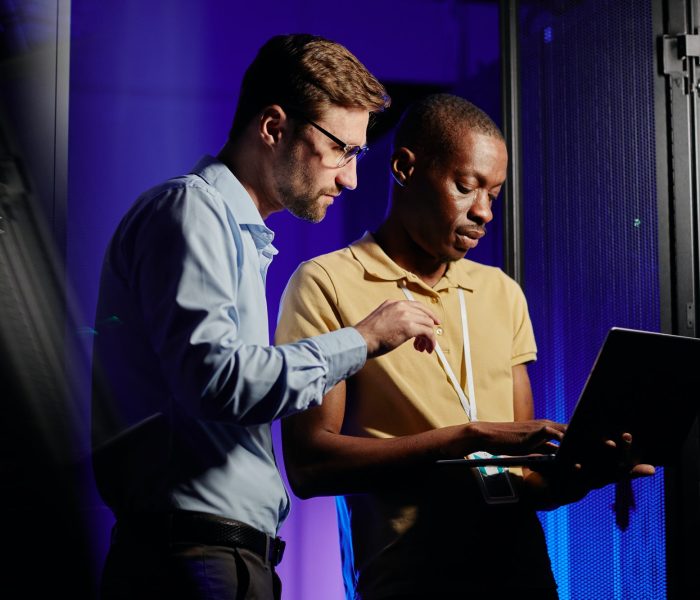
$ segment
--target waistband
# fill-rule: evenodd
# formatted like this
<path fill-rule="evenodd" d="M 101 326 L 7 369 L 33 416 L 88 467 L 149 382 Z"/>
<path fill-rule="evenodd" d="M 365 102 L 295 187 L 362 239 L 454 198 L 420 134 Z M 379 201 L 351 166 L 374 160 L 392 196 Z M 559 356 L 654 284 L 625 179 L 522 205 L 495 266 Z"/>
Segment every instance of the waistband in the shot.
<path fill-rule="evenodd" d="M 262 558 L 264 562 L 276 566 L 281 562 L 286 544 L 280 537 L 273 538 L 245 523 L 211 514 L 191 511 L 175 511 L 170 513 L 143 513 L 118 516 L 112 535 L 113 543 L 132 540 L 145 540 L 170 543 L 181 542 L 242 548 L 253 552 Z"/>

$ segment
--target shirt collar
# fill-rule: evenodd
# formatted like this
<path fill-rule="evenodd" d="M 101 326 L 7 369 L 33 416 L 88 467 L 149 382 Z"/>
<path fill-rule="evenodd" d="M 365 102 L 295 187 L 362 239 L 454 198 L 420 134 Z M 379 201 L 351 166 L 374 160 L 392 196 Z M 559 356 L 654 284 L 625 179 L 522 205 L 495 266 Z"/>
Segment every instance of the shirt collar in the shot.
<path fill-rule="evenodd" d="M 239 225 L 244 226 L 250 233 L 258 250 L 267 248 L 271 255 L 275 255 L 279 251 L 271 245 L 275 235 L 273 231 L 266 226 L 257 208 L 248 192 L 227 166 L 213 156 L 206 155 L 198 161 L 191 173 L 200 177 L 208 184 L 218 191 Z"/>
<path fill-rule="evenodd" d="M 233 213 L 239 224 L 266 226 L 252 199 L 244 187 L 227 166 L 211 155 L 206 155 L 200 159 L 192 171 L 220 193 L 228 207 Z"/>
<path fill-rule="evenodd" d="M 452 262 L 448 264 L 448 268 L 441 281 L 444 281 L 450 284 L 445 287 L 460 287 L 466 290 L 475 291 L 475 284 L 473 279 L 470 275 L 468 269 L 459 269 L 456 262 Z"/>
<path fill-rule="evenodd" d="M 366 272 L 374 277 L 387 281 L 397 281 L 406 279 L 408 272 L 393 261 L 377 243 L 371 233 L 366 232 L 362 238 L 351 244 L 349 248 L 356 260 L 362 265 Z M 466 290 L 474 291 L 475 287 L 472 279 L 466 269 L 456 269 L 456 263 L 450 263 L 446 272 L 441 279 L 434 287 L 435 291 L 450 287 L 460 287 Z"/>

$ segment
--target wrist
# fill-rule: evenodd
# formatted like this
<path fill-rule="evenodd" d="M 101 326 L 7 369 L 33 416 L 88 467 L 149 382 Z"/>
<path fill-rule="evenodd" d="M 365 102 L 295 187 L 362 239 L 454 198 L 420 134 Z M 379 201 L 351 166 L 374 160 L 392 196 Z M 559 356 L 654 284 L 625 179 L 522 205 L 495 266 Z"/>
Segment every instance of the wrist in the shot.
<path fill-rule="evenodd" d="M 479 449 L 480 432 L 477 424 L 471 422 L 465 424 L 446 427 L 441 430 L 448 437 L 438 447 L 439 458 L 443 459 L 462 458 Z"/>
<path fill-rule="evenodd" d="M 367 357 L 369 358 L 373 356 L 376 351 L 377 344 L 375 338 L 370 331 L 366 330 L 361 323 L 354 326 L 354 328 L 360 335 L 363 339 L 365 343 L 367 351 Z"/>
<path fill-rule="evenodd" d="M 477 451 L 483 450 L 487 450 L 487 441 L 483 429 L 477 421 L 465 424 L 463 431 L 463 437 L 465 450 L 465 454 L 470 454 Z"/>

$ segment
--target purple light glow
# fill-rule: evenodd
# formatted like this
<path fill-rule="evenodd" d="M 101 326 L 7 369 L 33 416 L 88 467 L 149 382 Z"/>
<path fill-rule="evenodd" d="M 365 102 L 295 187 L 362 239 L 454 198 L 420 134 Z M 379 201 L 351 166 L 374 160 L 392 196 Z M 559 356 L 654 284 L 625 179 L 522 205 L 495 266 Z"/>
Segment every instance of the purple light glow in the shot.
<path fill-rule="evenodd" d="M 344 43 L 383 81 L 440 84 L 457 88 L 498 118 L 498 93 L 484 96 L 478 78 L 482 64 L 494 67 L 493 40 L 498 40 L 497 13 L 477 3 L 463 14 L 451 9 L 451 3 L 411 1 L 402 6 L 400 28 L 388 26 L 396 20 L 396 4 L 361 1 L 348 6 L 341 20 L 321 0 L 248 4 L 211 0 L 199 4 L 178 0 L 165 4 L 125 0 L 95 3 L 84 0 L 72 0 L 72 14 L 69 183 L 67 263 L 88 327 L 95 311 L 100 267 L 104 250 L 117 222 L 139 193 L 162 180 L 189 170 L 203 153 L 216 153 L 224 142 L 232 118 L 241 76 L 259 47 L 272 34 L 294 31 L 312 31 Z M 279 299 L 287 280 L 300 261 L 345 245 L 379 222 L 386 202 L 389 141 L 379 139 L 360 167 L 359 191 L 344 194 L 321 225 L 308 225 L 288 215 L 274 215 L 268 223 L 276 232 L 275 245 L 281 250 L 268 275 L 268 300 L 272 332 L 276 318 Z M 333 498 L 303 501 L 293 498 L 292 514 L 281 530 L 289 545 L 280 571 L 286 600 L 331 600 L 344 598 Z M 113 518 L 96 497 L 86 500 L 94 521 L 94 536 L 104 554 Z M 501 256 L 499 226 L 495 224 L 473 258 L 498 264 Z M 460 57 L 460 36 L 467 28 L 474 33 L 466 48 L 473 53 L 484 47 L 484 56 Z M 279 450 L 279 427 L 274 440 Z M 469 63 L 469 73 L 458 71 Z"/>

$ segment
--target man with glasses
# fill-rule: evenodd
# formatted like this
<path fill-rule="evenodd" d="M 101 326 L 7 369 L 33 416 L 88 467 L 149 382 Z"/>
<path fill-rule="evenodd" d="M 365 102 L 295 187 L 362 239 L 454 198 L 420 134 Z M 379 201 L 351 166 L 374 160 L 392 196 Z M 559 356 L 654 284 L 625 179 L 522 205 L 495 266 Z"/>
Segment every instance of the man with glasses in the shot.
<path fill-rule="evenodd" d="M 366 144 L 361 146 L 348 144 L 338 138 L 315 122 L 299 114 L 297 116 L 315 128 L 337 144 L 340 151 L 338 160 L 337 167 L 342 167 L 349 163 L 353 158 L 357 161 L 360 161 L 365 155 L 369 149 Z M 293 112 L 291 116 L 295 116 Z"/>
<path fill-rule="evenodd" d="M 308 34 L 273 37 L 263 46 L 245 74 L 230 137 L 217 157 L 204 157 L 190 174 L 168 181 L 144 193 L 121 221 L 105 255 L 96 322 L 105 323 L 95 340 L 94 414 L 95 472 L 101 495 L 117 517 L 101 586 L 103 598 L 280 598 L 280 585 L 274 569 L 282 557 L 284 543 L 275 536 L 290 504 L 273 457 L 270 422 L 317 405 L 337 382 L 359 370 L 368 358 L 381 355 L 413 337 L 416 350 L 433 350 L 435 317 L 429 309 L 410 301 L 385 303 L 339 331 L 278 347 L 269 347 L 265 293 L 265 274 L 274 255 L 273 233 L 263 222 L 270 213 L 285 210 L 312 222 L 321 221 L 334 198 L 357 185 L 356 161 L 366 152 L 365 138 L 370 113 L 383 110 L 390 102 L 383 87 L 344 46 Z"/>

